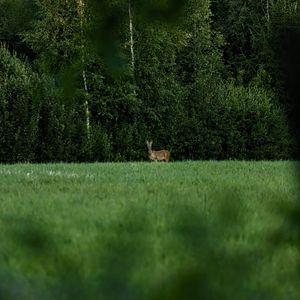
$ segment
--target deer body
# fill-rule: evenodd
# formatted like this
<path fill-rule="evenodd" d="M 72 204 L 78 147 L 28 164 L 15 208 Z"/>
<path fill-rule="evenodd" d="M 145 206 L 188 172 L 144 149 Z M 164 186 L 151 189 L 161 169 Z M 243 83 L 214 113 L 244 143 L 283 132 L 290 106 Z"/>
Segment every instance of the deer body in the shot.
<path fill-rule="evenodd" d="M 152 141 L 146 141 L 147 147 L 148 147 L 149 159 L 152 161 L 163 161 L 168 162 L 170 157 L 170 152 L 168 150 L 164 150 L 154 151 L 152 149 Z"/>

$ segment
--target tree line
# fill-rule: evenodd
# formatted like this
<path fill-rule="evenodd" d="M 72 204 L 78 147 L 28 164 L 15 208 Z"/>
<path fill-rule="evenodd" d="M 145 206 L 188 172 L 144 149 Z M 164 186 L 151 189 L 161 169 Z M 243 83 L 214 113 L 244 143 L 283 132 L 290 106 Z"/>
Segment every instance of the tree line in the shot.
<path fill-rule="evenodd" d="M 172 159 L 289 159 L 298 157 L 299 126 L 298 115 L 300 92 L 298 85 L 300 76 L 300 4 L 298 0 L 268 0 L 260 1 L 234 0 L 173 0 L 165 1 L 113 0 L 1 0 L 0 8 L 0 162 L 7 163 L 23 162 L 88 161 L 113 161 L 142 160 L 147 158 L 146 139 L 153 139 L 153 149 L 164 148 L 170 150 Z"/>

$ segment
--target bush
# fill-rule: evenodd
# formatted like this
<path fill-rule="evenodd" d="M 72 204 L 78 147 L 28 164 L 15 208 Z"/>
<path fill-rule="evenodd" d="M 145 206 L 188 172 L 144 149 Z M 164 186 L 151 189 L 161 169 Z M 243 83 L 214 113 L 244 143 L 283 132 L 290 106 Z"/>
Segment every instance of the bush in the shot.
<path fill-rule="evenodd" d="M 256 160 L 267 159 L 285 159 L 290 158 L 292 140 L 288 130 L 284 114 L 279 106 L 274 104 L 276 102 L 269 93 L 263 89 L 255 86 L 243 87 L 230 84 L 224 84 L 215 88 L 214 92 L 209 93 L 203 92 L 202 87 L 198 85 L 198 89 L 195 93 L 195 97 L 199 97 L 193 107 L 191 111 L 187 112 L 187 116 L 183 124 L 182 128 L 178 133 L 179 141 L 176 147 L 175 155 L 179 158 L 200 159 L 252 159 Z"/>
<path fill-rule="evenodd" d="M 39 100 L 35 96 L 38 78 L 29 68 L 14 55 L 10 54 L 8 50 L 2 47 L 0 50 L 0 162 L 11 163 L 21 161 L 30 161 L 34 159 L 34 146 L 36 139 L 39 105 Z"/>
<path fill-rule="evenodd" d="M 224 158 L 253 159 L 285 159 L 289 158 L 290 149 L 292 142 L 288 129 L 283 111 L 276 103 L 275 99 L 265 90 L 256 86 L 242 87 L 237 87 L 233 85 L 227 85 L 222 89 L 219 97 L 222 110 L 220 114 L 222 127 L 226 132 L 222 139 L 223 145 L 223 152 Z"/>

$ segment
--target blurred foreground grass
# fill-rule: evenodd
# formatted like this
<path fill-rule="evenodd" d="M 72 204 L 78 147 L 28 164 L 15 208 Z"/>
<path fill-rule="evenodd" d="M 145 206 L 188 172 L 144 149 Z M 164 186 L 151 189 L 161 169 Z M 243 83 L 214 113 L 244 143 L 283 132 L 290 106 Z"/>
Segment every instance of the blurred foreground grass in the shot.
<path fill-rule="evenodd" d="M 0 299 L 173 299 L 300 299 L 300 215 L 297 203 L 299 195 L 295 165 L 291 162 L 208 162 L 148 163 L 136 163 L 13 165 L 0 165 Z"/>

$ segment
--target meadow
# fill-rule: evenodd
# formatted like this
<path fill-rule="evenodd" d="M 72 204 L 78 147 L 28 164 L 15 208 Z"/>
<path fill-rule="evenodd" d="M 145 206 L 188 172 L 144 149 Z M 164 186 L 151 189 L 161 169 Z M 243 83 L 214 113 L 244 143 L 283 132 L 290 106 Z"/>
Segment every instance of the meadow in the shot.
<path fill-rule="evenodd" d="M 282 161 L 261 161 L 257 162 L 235 161 L 170 162 L 166 163 L 133 162 L 129 163 L 59 164 L 30 164 L 0 165 L 0 299 L 176 299 L 300 299 L 300 243 L 298 211 L 296 205 L 299 195 L 295 162 Z"/>

